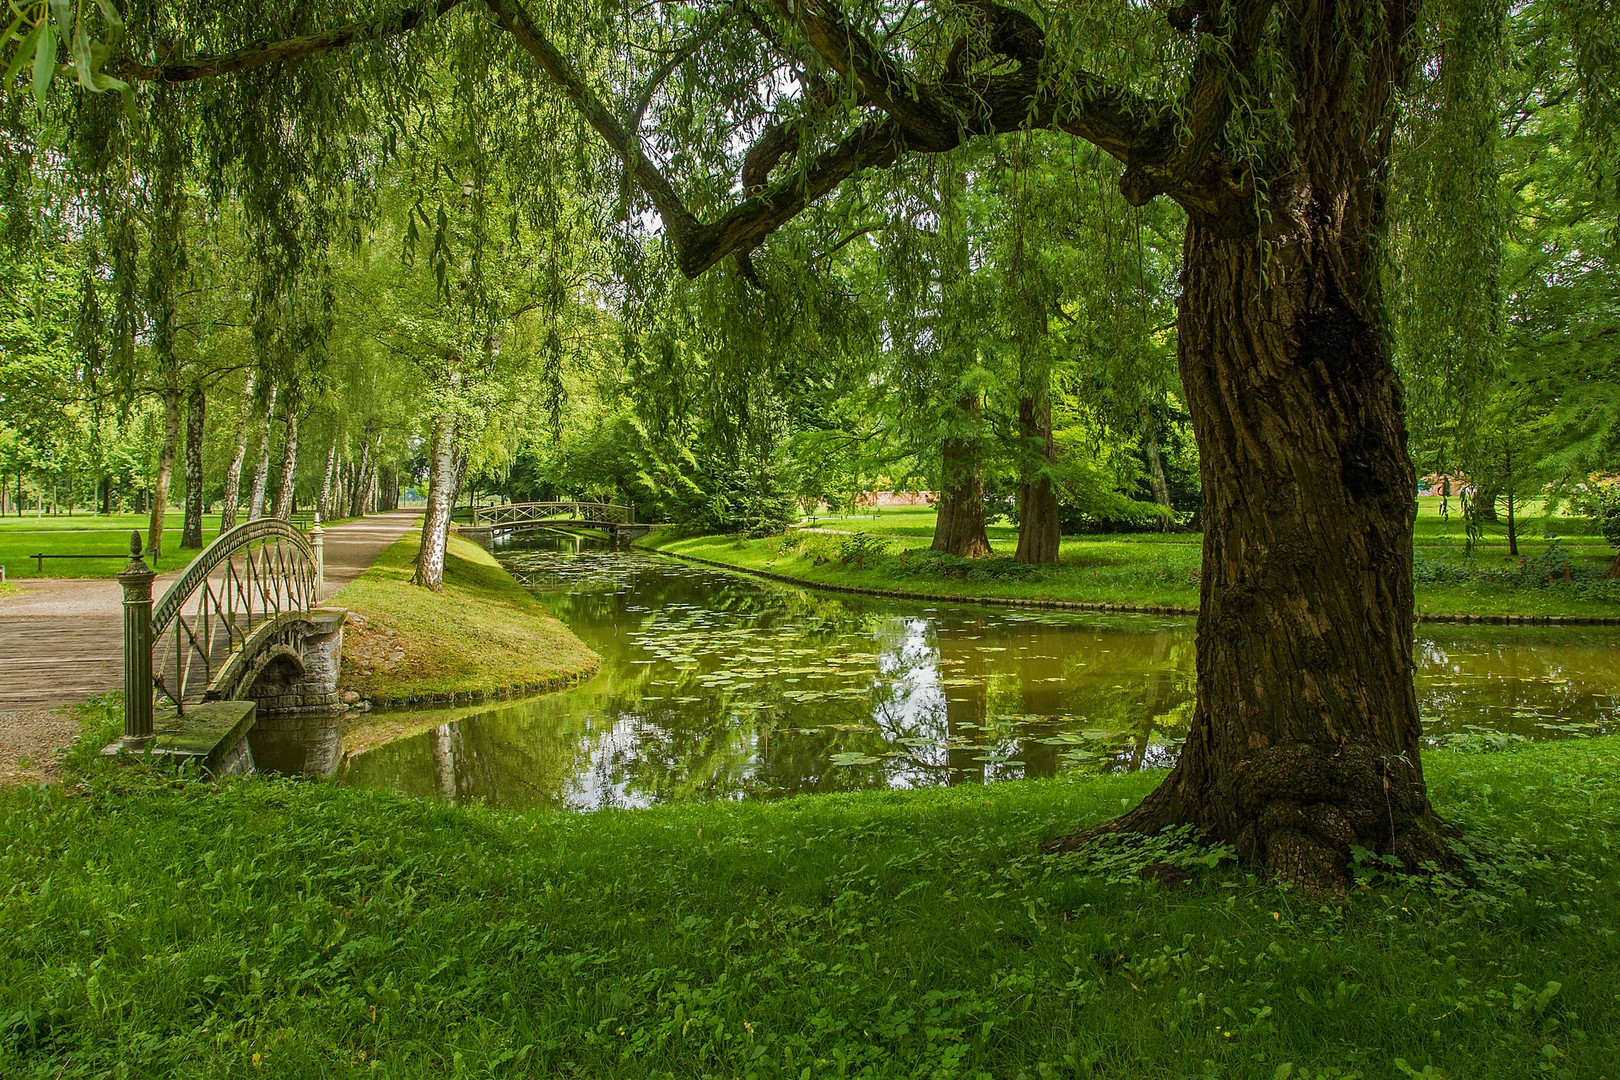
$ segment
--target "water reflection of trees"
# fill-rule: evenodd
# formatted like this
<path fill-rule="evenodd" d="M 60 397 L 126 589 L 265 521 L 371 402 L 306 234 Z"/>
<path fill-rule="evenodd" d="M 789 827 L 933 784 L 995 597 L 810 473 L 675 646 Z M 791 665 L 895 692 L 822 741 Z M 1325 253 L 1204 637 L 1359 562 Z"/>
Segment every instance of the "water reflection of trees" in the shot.
<path fill-rule="evenodd" d="M 1551 634 L 1540 628 L 1516 628 L 1508 632 L 1438 626 L 1419 636 L 1415 646 L 1418 700 L 1427 735 L 1438 737 L 1474 730 L 1489 730 L 1539 738 L 1563 732 L 1593 734 L 1620 731 L 1620 653 L 1614 633 L 1566 628 Z"/>
<path fill-rule="evenodd" d="M 899 604 L 826 595 L 644 556 L 585 552 L 575 555 L 526 554 L 508 560 L 603 658 L 602 673 L 578 690 L 478 716 L 421 736 L 417 747 L 384 747 L 401 789 L 524 805 L 621 806 L 701 799 L 771 797 L 798 792 L 979 782 L 1073 771 L 1127 771 L 1170 764 L 1189 721 L 1194 696 L 1193 639 L 1186 622 Z M 1425 707 L 1452 716 L 1519 711 L 1521 727 L 1567 707 L 1592 716 L 1595 697 L 1620 682 L 1620 661 L 1604 641 L 1581 645 L 1587 652 L 1527 651 L 1499 638 L 1434 639 L 1418 641 Z M 1597 710 L 1613 725 L 1613 698 Z"/>

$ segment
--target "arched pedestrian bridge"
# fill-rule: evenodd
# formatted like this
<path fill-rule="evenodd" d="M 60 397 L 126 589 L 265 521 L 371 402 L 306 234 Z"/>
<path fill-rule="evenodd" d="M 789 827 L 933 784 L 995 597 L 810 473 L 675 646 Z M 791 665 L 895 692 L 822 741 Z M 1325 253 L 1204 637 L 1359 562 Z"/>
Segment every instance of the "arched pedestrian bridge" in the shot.
<path fill-rule="evenodd" d="M 317 521 L 309 536 L 284 520 L 268 518 L 248 522 L 221 535 L 192 561 L 154 605 L 152 598 L 153 573 L 141 558 L 139 533 L 132 534 L 131 561 L 118 578 L 124 590 L 125 735 L 108 752 L 128 751 L 193 760 L 214 774 L 253 771 L 255 756 L 284 758 L 288 741 L 299 743 L 304 717 L 330 716 L 344 709 L 337 692 L 345 611 L 318 605 L 324 572 L 321 529 Z"/>
<path fill-rule="evenodd" d="M 458 527 L 460 534 L 492 549 L 495 537 L 548 528 L 568 527 L 605 532 L 615 547 L 647 534 L 652 527 L 635 523 L 634 506 L 574 500 L 512 503 L 475 508 L 472 524 Z"/>

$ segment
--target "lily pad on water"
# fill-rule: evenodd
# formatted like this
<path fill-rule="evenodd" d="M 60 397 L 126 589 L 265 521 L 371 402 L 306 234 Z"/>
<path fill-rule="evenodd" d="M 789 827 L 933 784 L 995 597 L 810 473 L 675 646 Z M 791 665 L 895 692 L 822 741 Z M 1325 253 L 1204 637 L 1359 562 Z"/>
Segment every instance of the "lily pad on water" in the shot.
<path fill-rule="evenodd" d="M 881 760 L 877 757 L 857 752 L 844 751 L 832 754 L 829 759 L 830 763 L 837 767 L 846 767 L 876 764 Z"/>

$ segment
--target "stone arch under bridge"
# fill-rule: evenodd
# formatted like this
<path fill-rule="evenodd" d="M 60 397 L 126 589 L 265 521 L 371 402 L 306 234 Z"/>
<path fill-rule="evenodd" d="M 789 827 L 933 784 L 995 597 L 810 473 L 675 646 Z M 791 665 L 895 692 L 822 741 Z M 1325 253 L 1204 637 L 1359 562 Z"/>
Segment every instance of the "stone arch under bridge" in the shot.
<path fill-rule="evenodd" d="M 226 531 L 198 555 L 154 605 L 152 598 L 153 573 L 141 558 L 139 533 L 132 534 L 130 562 L 118 578 L 124 589 L 125 734 L 105 752 L 147 755 L 191 762 L 214 774 L 244 773 L 266 764 L 278 771 L 325 775 L 335 767 L 342 751 L 336 716 L 344 710 L 338 691 L 345 610 L 319 605 L 324 575 L 323 536 L 318 521 L 307 535 L 287 521 L 266 517 Z"/>

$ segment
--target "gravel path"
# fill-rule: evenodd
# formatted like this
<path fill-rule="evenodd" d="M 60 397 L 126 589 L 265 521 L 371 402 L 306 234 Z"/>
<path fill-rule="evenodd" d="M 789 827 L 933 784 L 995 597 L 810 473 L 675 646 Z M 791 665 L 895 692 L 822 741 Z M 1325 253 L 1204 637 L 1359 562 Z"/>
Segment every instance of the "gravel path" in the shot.
<path fill-rule="evenodd" d="M 72 744 L 78 733 L 77 719 L 70 707 L 48 710 L 16 711 L 0 712 L 0 785 L 37 783 L 55 779 L 59 776 L 58 751 Z"/>

